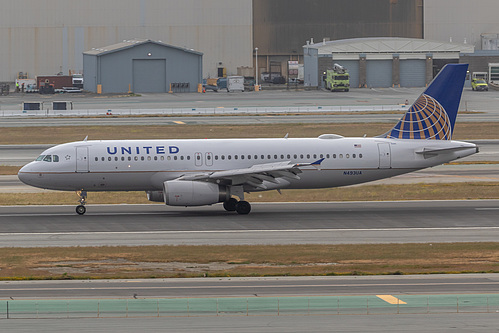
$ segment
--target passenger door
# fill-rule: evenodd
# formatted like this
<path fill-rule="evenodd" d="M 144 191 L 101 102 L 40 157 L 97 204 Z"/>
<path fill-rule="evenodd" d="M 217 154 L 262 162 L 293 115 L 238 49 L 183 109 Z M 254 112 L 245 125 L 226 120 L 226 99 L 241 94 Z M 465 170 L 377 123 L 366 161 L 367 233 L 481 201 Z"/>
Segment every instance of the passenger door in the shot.
<path fill-rule="evenodd" d="M 88 150 L 88 146 L 80 146 L 76 147 L 76 172 L 81 173 L 89 172 L 89 165 Z"/>

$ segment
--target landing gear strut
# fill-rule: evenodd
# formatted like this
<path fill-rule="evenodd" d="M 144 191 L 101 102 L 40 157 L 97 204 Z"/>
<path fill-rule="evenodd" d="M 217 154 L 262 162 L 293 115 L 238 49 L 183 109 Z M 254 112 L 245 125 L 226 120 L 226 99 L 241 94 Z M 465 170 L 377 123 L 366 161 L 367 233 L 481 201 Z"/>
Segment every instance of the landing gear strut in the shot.
<path fill-rule="evenodd" d="M 80 215 L 81 215 L 85 214 L 86 210 L 85 203 L 86 205 L 87 192 L 82 190 L 76 192 L 79 197 L 79 203 L 80 203 L 76 208 L 76 213 Z"/>

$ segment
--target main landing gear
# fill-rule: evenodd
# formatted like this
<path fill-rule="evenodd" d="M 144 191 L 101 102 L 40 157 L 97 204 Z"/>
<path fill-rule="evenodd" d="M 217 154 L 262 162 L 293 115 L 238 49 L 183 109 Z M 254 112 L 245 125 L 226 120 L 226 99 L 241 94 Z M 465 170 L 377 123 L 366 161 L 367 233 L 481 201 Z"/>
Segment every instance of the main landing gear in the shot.
<path fill-rule="evenodd" d="M 249 214 L 251 210 L 251 206 L 249 202 L 243 200 L 239 201 L 238 200 L 234 198 L 230 198 L 229 200 L 224 202 L 223 205 L 224 209 L 229 212 L 234 211 L 241 215 L 245 215 Z"/>
<path fill-rule="evenodd" d="M 82 190 L 76 192 L 79 197 L 79 203 L 80 203 L 76 208 L 76 212 L 78 215 L 82 215 L 85 214 L 86 210 L 85 203 L 86 205 L 87 192 Z"/>

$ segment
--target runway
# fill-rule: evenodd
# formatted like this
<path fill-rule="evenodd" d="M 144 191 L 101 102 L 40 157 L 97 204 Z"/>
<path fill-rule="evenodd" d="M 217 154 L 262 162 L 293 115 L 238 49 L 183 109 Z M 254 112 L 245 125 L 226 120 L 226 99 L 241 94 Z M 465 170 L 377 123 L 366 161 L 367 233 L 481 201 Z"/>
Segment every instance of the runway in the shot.
<path fill-rule="evenodd" d="M 74 213 L 74 206 L 54 206 L 0 207 L 0 247 L 80 246 L 151 245 L 187 245 L 290 244 L 333 244 L 471 242 L 497 241 L 499 237 L 499 226 L 497 219 L 499 200 L 474 200 L 470 201 L 415 201 L 393 202 L 334 202 L 312 203 L 254 203 L 252 213 L 246 216 L 225 212 L 220 205 L 194 208 L 177 208 L 160 205 L 88 205 L 86 214 L 80 217 Z"/>
<path fill-rule="evenodd" d="M 134 294 L 139 298 L 238 297 L 275 297 L 298 296 L 337 295 L 370 295 L 389 294 L 393 295 L 408 294 L 450 294 L 471 293 L 476 294 L 497 293 L 499 286 L 499 274 L 489 274 L 449 275 L 370 276 L 330 277 L 280 277 L 258 278 L 206 278 L 115 280 L 50 281 L 0 281 L 0 300 L 12 298 L 17 300 L 22 299 L 44 298 L 57 299 L 98 298 L 132 298 Z"/>

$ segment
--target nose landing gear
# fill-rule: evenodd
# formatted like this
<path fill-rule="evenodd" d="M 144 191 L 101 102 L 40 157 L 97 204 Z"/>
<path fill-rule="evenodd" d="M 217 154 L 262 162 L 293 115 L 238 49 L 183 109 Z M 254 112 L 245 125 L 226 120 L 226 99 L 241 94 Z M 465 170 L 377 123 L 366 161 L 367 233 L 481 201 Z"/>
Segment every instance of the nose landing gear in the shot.
<path fill-rule="evenodd" d="M 76 208 L 76 212 L 78 215 L 82 215 L 85 214 L 86 210 L 85 203 L 86 205 L 87 191 L 85 191 L 81 190 L 76 192 L 79 197 L 79 203 L 80 203 Z"/>

